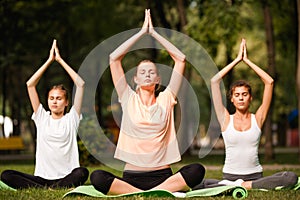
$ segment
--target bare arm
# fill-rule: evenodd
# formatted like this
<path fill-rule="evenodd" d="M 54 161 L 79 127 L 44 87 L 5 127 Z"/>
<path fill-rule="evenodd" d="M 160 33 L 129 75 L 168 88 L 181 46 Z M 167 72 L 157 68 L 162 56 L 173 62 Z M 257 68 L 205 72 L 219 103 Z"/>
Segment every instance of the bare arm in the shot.
<path fill-rule="evenodd" d="M 229 122 L 229 113 L 227 110 L 225 105 L 223 104 L 222 97 L 220 89 L 220 83 L 223 77 L 235 66 L 241 61 L 243 56 L 243 51 L 244 41 L 243 39 L 240 45 L 239 53 L 236 59 L 234 59 L 231 63 L 226 66 L 214 76 L 211 80 L 212 99 L 217 117 L 218 120 L 221 127 L 222 132 L 226 129 Z"/>
<path fill-rule="evenodd" d="M 151 18 L 150 11 L 151 10 L 147 10 L 147 16 L 149 20 L 149 34 L 159 42 L 168 52 L 174 61 L 175 63 L 171 78 L 169 83 L 169 87 L 172 91 L 174 95 L 178 95 L 177 94 L 180 88 L 183 75 L 185 67 L 185 61 L 186 57 L 180 50 L 154 30 L 154 29 Z"/>
<path fill-rule="evenodd" d="M 36 112 L 40 104 L 40 102 L 38 94 L 36 89 L 36 85 L 37 85 L 40 79 L 46 70 L 54 60 L 54 55 L 55 41 L 53 41 L 52 47 L 49 54 L 49 57 L 45 63 L 36 71 L 26 83 L 28 92 L 32 107 L 34 112 Z"/>
<path fill-rule="evenodd" d="M 261 128 L 265 120 L 271 103 L 273 91 L 273 85 L 274 81 L 273 78 L 264 71 L 259 67 L 249 60 L 247 56 L 246 44 L 245 42 L 244 47 L 243 60 L 248 66 L 254 70 L 259 77 L 260 77 L 264 84 L 264 90 L 263 94 L 262 103 L 256 112 L 255 116 L 259 127 Z"/>
<path fill-rule="evenodd" d="M 110 68 L 114 85 L 116 89 L 118 96 L 121 97 L 128 84 L 127 84 L 121 61 L 125 55 L 129 50 L 142 36 L 148 32 L 148 23 L 147 10 L 145 10 L 145 18 L 144 23 L 141 30 L 123 43 L 115 50 L 111 53 L 109 57 L 110 59 Z"/>
<path fill-rule="evenodd" d="M 83 100 L 84 88 L 85 83 L 84 81 L 69 65 L 62 59 L 60 55 L 59 50 L 56 44 L 56 39 L 55 42 L 55 60 L 64 68 L 71 78 L 76 86 L 76 90 L 74 98 L 74 102 L 73 105 L 75 109 L 79 116 L 81 114 L 82 98 Z"/>

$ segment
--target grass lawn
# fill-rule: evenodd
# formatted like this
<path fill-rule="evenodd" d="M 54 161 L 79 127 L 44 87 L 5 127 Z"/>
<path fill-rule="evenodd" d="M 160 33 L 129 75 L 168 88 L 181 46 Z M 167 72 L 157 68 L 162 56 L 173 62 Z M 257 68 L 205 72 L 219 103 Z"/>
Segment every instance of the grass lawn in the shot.
<path fill-rule="evenodd" d="M 31 199 L 62 199 L 62 196 L 69 191 L 65 189 L 55 190 L 31 189 L 26 190 L 10 191 L 0 191 L 0 199 L 2 200 L 22 199 L 26 200 Z M 206 173 L 205 178 L 215 178 L 220 179 L 222 176 L 222 165 L 224 157 L 223 155 L 209 155 L 204 158 L 200 159 L 196 156 L 184 156 L 181 162 L 172 166 L 172 169 L 175 171 L 184 165 L 188 163 L 199 162 L 203 164 L 207 169 Z M 277 154 L 275 160 L 271 162 L 263 162 L 263 158 L 261 155 L 261 163 L 264 167 L 264 174 L 265 176 L 281 171 L 285 170 L 289 170 L 293 171 L 300 176 L 300 164 L 298 160 L 297 154 Z M 281 191 L 270 191 L 266 192 L 250 190 L 246 199 L 278 200 L 289 199 L 289 200 L 300 199 L 300 190 L 296 191 L 291 190 Z M 33 174 L 34 168 L 33 161 L 0 161 L 0 173 L 6 169 L 12 169 L 24 172 Z M 112 172 L 120 176 L 121 172 L 116 171 L 101 165 L 96 166 L 88 166 L 89 171 L 91 172 L 96 169 L 104 169 Z M 210 199 L 219 200 L 234 199 L 230 196 L 217 196 L 215 197 L 207 197 L 191 198 L 194 199 Z M 96 200 L 92 197 L 82 196 L 68 196 L 65 199 L 87 200 L 91 199 Z M 120 199 L 144 199 L 143 197 L 135 196 L 137 197 L 125 198 L 117 198 Z M 174 199 L 172 198 L 150 198 L 153 199 Z M 90 185 L 90 179 L 85 183 Z"/>

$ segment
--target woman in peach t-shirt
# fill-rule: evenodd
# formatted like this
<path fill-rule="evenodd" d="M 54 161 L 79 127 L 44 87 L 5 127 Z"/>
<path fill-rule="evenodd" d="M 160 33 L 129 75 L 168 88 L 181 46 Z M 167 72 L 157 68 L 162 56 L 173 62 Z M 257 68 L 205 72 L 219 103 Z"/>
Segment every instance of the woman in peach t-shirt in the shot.
<path fill-rule="evenodd" d="M 173 174 L 170 165 L 181 160 L 174 123 L 174 118 L 173 109 L 176 103 L 176 96 L 180 88 L 185 65 L 185 55 L 172 44 L 156 32 L 153 27 L 150 14 L 150 10 L 146 10 L 144 23 L 142 29 L 126 41 L 110 54 L 110 66 L 112 77 L 123 111 L 122 122 L 117 146 L 115 154 L 115 158 L 122 160 L 126 163 L 124 168 L 123 177 L 118 177 L 108 172 L 101 170 L 97 170 L 92 173 L 90 179 L 93 186 L 98 190 L 105 194 L 121 194 L 153 189 L 163 189 L 171 192 L 186 191 L 198 184 L 202 182 L 205 172 L 204 167 L 200 164 L 191 164 L 183 167 L 177 173 Z M 169 53 L 175 63 L 174 69 L 168 85 L 164 91 L 160 92 L 158 96 L 155 95 L 157 87 L 160 83 L 160 78 L 157 67 L 153 62 L 146 60 L 139 63 L 134 78 L 134 82 L 136 86 L 135 90 L 131 89 L 126 80 L 121 61 L 132 45 L 147 33 L 158 41 Z"/>

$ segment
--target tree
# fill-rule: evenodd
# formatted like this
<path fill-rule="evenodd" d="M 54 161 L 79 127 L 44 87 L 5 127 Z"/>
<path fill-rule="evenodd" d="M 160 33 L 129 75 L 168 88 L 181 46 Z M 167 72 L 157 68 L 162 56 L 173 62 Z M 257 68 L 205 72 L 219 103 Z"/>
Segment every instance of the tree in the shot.
<path fill-rule="evenodd" d="M 266 37 L 268 61 L 268 67 L 267 71 L 276 81 L 275 72 L 275 51 L 274 32 L 273 27 L 272 16 L 270 11 L 269 4 L 268 0 L 263 0 L 261 1 L 264 15 L 265 25 Z M 273 147 L 272 140 L 272 121 L 273 107 L 273 103 L 271 103 L 268 116 L 267 115 L 266 121 L 264 125 L 264 133 L 266 138 L 265 147 L 265 160 L 272 160 L 274 157 Z M 273 100 L 275 95 L 275 91 L 274 89 L 273 96 Z"/>
<path fill-rule="evenodd" d="M 300 0 L 297 0 L 297 11 L 298 27 L 298 31 L 297 29 L 298 35 L 298 41 L 297 58 L 297 69 L 296 80 L 297 84 L 296 88 L 297 88 L 298 105 L 298 112 L 300 109 Z M 299 162 L 300 160 L 300 130 L 299 126 L 300 122 L 300 117 L 298 117 L 298 127 L 299 145 Z"/>

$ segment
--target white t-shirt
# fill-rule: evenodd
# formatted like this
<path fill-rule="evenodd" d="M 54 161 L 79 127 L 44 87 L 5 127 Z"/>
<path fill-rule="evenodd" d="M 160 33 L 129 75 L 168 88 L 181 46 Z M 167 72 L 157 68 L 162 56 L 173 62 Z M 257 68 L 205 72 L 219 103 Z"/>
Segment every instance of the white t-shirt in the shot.
<path fill-rule="evenodd" d="M 255 116 L 254 114 L 251 114 L 251 126 L 249 130 L 243 131 L 238 131 L 234 128 L 233 121 L 233 115 L 230 115 L 230 121 L 228 126 L 226 130 L 222 134 L 224 140 L 225 146 L 226 151 L 225 162 L 223 169 L 223 173 L 226 173 L 240 175 L 245 175 L 255 173 L 262 172 L 262 167 L 259 162 L 258 154 L 258 150 L 261 133 L 261 129 L 258 127 Z"/>
<path fill-rule="evenodd" d="M 181 157 L 179 150 L 174 123 L 174 119 L 173 108 L 176 103 L 174 96 L 168 87 L 162 92 L 159 95 L 156 99 L 156 103 L 150 106 L 145 106 L 141 101 L 139 95 L 128 86 L 126 90 L 123 94 L 120 100 L 123 112 L 122 121 L 118 142 L 115 154 L 115 157 L 127 163 L 142 167 L 157 167 L 166 165 L 180 161 Z"/>
<path fill-rule="evenodd" d="M 37 129 L 36 156 L 36 162 L 34 175 L 50 180 L 62 178 L 69 174 L 73 169 L 79 167 L 79 155 L 77 143 L 77 131 L 81 117 L 77 113 L 74 107 L 71 108 L 70 112 L 65 115 L 59 119 L 53 119 L 49 111 L 46 111 L 43 107 L 41 103 L 36 113 L 33 113 L 32 118 L 35 123 Z"/>

